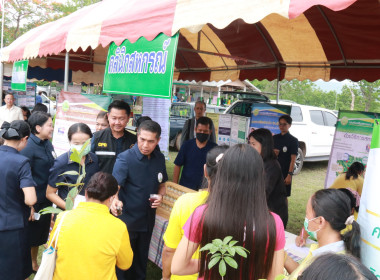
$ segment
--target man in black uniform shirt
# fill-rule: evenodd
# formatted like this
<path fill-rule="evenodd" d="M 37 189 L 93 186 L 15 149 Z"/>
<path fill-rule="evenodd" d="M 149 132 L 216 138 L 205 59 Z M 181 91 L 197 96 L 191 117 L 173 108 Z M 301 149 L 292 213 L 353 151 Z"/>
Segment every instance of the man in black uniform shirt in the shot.
<path fill-rule="evenodd" d="M 274 150 L 278 158 L 280 164 L 286 187 L 287 194 L 288 198 L 291 194 L 291 185 L 294 168 L 295 162 L 297 156 L 298 150 L 298 139 L 293 136 L 289 133 L 289 129 L 292 124 L 292 118 L 288 115 L 282 115 L 279 119 L 279 128 L 281 133 L 273 136 L 274 144 Z"/>
<path fill-rule="evenodd" d="M 115 100 L 108 106 L 108 115 L 109 127 L 103 130 L 94 133 L 91 145 L 91 151 L 95 153 L 98 157 L 99 165 L 101 171 L 111 174 L 118 154 L 134 146 L 137 140 L 136 136 L 125 129 L 130 117 L 131 108 L 126 102 L 119 100 Z"/>

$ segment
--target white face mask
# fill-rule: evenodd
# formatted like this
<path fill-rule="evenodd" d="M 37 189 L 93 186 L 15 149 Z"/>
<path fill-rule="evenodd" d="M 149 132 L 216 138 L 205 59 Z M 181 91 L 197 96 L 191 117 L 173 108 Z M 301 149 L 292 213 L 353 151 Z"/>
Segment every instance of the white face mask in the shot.
<path fill-rule="evenodd" d="M 76 149 L 78 152 L 78 154 L 81 150 L 83 146 L 83 144 L 81 145 L 76 145 L 72 144 L 71 146 L 70 144 L 70 148 L 71 150 Z M 88 145 L 87 146 L 84 151 L 84 155 L 83 153 L 84 156 L 88 154 L 91 150 L 91 146 L 90 144 Z"/>

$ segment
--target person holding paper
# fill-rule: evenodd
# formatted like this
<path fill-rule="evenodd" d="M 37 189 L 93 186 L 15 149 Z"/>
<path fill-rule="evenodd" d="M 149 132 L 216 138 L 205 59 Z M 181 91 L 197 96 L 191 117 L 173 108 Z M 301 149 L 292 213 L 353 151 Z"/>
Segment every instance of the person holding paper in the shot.
<path fill-rule="evenodd" d="M 9 93 L 5 93 L 5 97 L 4 99 L 5 105 L 0 107 L 0 127 L 4 121 L 10 123 L 15 120 L 24 120 L 23 114 L 21 108 L 18 107 L 14 105 L 15 98 L 14 98 L 13 94 Z"/>
<path fill-rule="evenodd" d="M 311 264 L 315 257 L 330 252 L 338 254 L 344 254 L 349 253 L 360 258 L 360 228 L 358 223 L 354 220 L 354 216 L 352 215 L 351 202 L 348 196 L 344 193 L 335 189 L 322 189 L 313 194 L 309 199 L 306 208 L 306 215 L 304 223 L 304 229 L 309 235 L 318 241 L 318 244 L 312 244 L 308 255 L 300 264 L 288 257 L 285 259 L 285 267 L 290 275 L 289 280 L 297 279 L 304 269 Z M 346 228 L 347 225 L 352 225 L 352 229 L 342 236 L 340 231 Z"/>
<path fill-rule="evenodd" d="M 197 120 L 196 129 L 196 138 L 187 141 L 182 145 L 178 154 L 174 162 L 173 182 L 181 185 L 194 190 L 199 190 L 203 180 L 203 167 L 206 162 L 206 158 L 207 152 L 217 145 L 209 139 L 212 132 L 211 124 L 212 122 L 210 118 L 206 117 L 201 117 Z M 182 171 L 181 178 L 179 181 L 179 177 L 182 166 Z"/>
<path fill-rule="evenodd" d="M 66 209 L 65 204 L 65 200 L 71 188 L 67 186 L 63 186 L 59 184 L 63 182 L 68 183 L 75 184 L 79 175 L 62 174 L 68 171 L 72 171 L 79 172 L 79 164 L 70 160 L 71 150 L 75 148 L 79 153 L 86 141 L 92 137 L 92 133 L 89 127 L 83 123 L 77 123 L 70 126 L 68 133 L 68 137 L 70 144 L 70 151 L 59 156 L 55 161 L 53 166 L 50 170 L 50 175 L 48 181 L 48 186 L 46 192 L 46 197 L 60 208 L 64 210 Z M 85 154 L 82 158 L 82 164 L 85 164 L 86 175 L 83 180 L 84 185 L 81 189 L 80 193 L 76 196 L 76 201 L 84 201 L 85 190 L 90 179 L 95 173 L 99 171 L 98 160 L 97 156 L 94 153 L 90 152 L 90 145 L 88 145 L 85 150 Z M 58 188 L 58 194 L 56 193 Z"/>

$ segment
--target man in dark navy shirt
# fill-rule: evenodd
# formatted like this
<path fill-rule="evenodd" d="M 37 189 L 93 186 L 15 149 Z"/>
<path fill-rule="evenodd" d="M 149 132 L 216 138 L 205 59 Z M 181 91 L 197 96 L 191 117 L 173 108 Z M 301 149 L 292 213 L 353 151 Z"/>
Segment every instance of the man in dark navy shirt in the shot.
<path fill-rule="evenodd" d="M 136 142 L 136 136 L 125 129 L 130 117 L 130 106 L 125 102 L 120 100 L 116 100 L 109 104 L 107 118 L 108 116 L 109 127 L 103 130 L 94 133 L 91 145 L 91 151 L 97 155 L 99 162 L 99 166 L 101 171 L 111 174 L 116 160 L 117 155 L 132 147 Z"/>
<path fill-rule="evenodd" d="M 161 128 L 159 124 L 150 120 L 141 123 L 138 129 L 137 136 L 137 145 L 130 149 L 122 153 L 117 157 L 112 174 L 117 179 L 119 186 L 118 198 L 114 199 L 111 208 L 112 213 L 116 215 L 121 206 L 124 205 L 120 218 L 126 223 L 130 237 L 131 245 L 134 254 L 131 268 L 126 271 L 122 271 L 117 268 L 117 276 L 118 280 L 128 279 L 129 280 L 136 280 L 145 279 L 149 248 L 151 238 L 155 221 L 155 210 L 160 205 L 165 194 L 165 183 L 168 179 L 166 169 L 164 156 L 156 147 L 159 143 L 161 132 Z M 151 205 L 149 199 L 151 194 L 158 194 L 156 199 Z"/>
<path fill-rule="evenodd" d="M 183 167 L 181 178 L 179 184 L 198 191 L 202 184 L 203 176 L 203 167 L 206 162 L 206 158 L 207 152 L 217 145 L 213 142 L 210 141 L 210 136 L 212 131 L 211 126 L 212 120 L 207 117 L 201 117 L 197 120 L 196 129 L 196 138 L 187 141 L 182 145 L 178 154 L 174 162 L 175 165 L 173 175 L 173 182 L 178 183 L 181 167 Z"/>
<path fill-rule="evenodd" d="M 279 119 L 279 128 L 281 133 L 273 136 L 274 144 L 274 150 L 278 158 L 280 164 L 286 187 L 288 198 L 291 194 L 291 185 L 294 167 L 298 151 L 298 139 L 293 136 L 289 133 L 289 129 L 292 123 L 292 118 L 288 115 L 282 115 Z"/>

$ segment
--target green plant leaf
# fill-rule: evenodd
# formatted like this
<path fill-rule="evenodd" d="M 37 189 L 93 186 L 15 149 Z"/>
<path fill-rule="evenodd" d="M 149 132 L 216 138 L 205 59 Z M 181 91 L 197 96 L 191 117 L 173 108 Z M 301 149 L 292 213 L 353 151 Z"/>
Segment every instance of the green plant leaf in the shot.
<path fill-rule="evenodd" d="M 84 183 L 74 184 L 62 182 L 58 182 L 60 183 L 56 183 L 56 186 L 63 186 L 74 187 L 78 187 L 84 185 Z"/>
<path fill-rule="evenodd" d="M 229 242 L 228 246 L 229 244 L 229 248 L 230 247 L 234 246 L 237 242 L 238 244 L 238 241 L 232 240 L 233 241 Z"/>
<path fill-rule="evenodd" d="M 210 249 L 210 253 L 213 254 L 219 250 L 220 249 L 216 246 L 212 244 L 211 248 Z"/>
<path fill-rule="evenodd" d="M 79 164 L 81 164 L 81 156 L 80 158 L 79 153 L 75 148 L 71 150 L 70 160 Z"/>
<path fill-rule="evenodd" d="M 235 249 L 235 250 L 237 254 L 238 254 L 242 257 L 247 258 L 247 254 L 245 250 L 243 250 L 245 249 L 239 246 L 237 246 L 233 248 Z"/>
<path fill-rule="evenodd" d="M 58 176 L 69 175 L 74 175 L 78 176 L 80 174 L 76 171 L 67 171 L 63 173 Z"/>
<path fill-rule="evenodd" d="M 211 260 L 208 265 L 208 268 L 209 270 L 218 263 L 221 258 L 221 256 L 218 256 L 212 259 Z"/>
<path fill-rule="evenodd" d="M 235 248 L 233 247 L 227 247 L 227 250 L 229 253 L 230 254 L 233 256 L 235 256 Z"/>
<path fill-rule="evenodd" d="M 232 236 L 228 236 L 224 238 L 223 243 L 223 244 L 227 245 L 229 241 L 230 242 L 231 241 L 233 237 Z"/>
<path fill-rule="evenodd" d="M 275 277 L 275 280 L 282 280 L 287 278 L 282 274 L 278 275 Z"/>
<path fill-rule="evenodd" d="M 61 209 L 50 206 L 45 208 L 44 208 L 39 211 L 38 213 L 43 214 L 41 215 L 46 214 L 58 214 L 62 212 L 62 210 Z"/>
<path fill-rule="evenodd" d="M 227 247 L 225 245 L 221 245 L 223 246 L 220 246 L 219 251 L 223 254 L 227 252 Z"/>
<path fill-rule="evenodd" d="M 224 261 L 230 266 L 235 269 L 237 269 L 238 265 L 237 263 L 233 258 L 229 257 L 224 257 Z"/>
<path fill-rule="evenodd" d="M 216 257 L 221 256 L 221 254 L 219 253 L 215 253 L 217 254 L 212 255 L 211 259 L 215 258 Z"/>
<path fill-rule="evenodd" d="M 83 145 L 80 151 L 79 152 L 79 158 L 81 159 L 84 155 L 84 153 L 83 155 L 84 151 L 86 148 L 90 143 L 91 139 L 88 139 Z"/>
<path fill-rule="evenodd" d="M 208 243 L 210 244 L 207 244 L 200 249 L 199 251 L 205 251 L 210 250 L 213 245 L 214 244 Z"/>
<path fill-rule="evenodd" d="M 220 239 L 215 239 L 211 242 L 216 246 L 218 246 L 218 247 L 223 245 L 223 241 Z"/>
<path fill-rule="evenodd" d="M 78 193 L 78 189 L 79 188 L 75 187 L 73 188 L 72 188 L 68 194 L 67 199 L 66 197 L 66 202 L 65 204 L 66 210 L 72 210 L 74 205 L 74 202 L 75 198 Z"/>
<path fill-rule="evenodd" d="M 219 274 L 223 277 L 225 276 L 226 272 L 226 265 L 224 260 L 222 259 L 219 263 Z"/>

